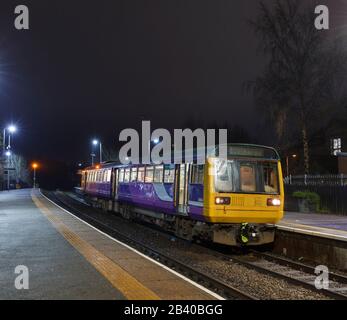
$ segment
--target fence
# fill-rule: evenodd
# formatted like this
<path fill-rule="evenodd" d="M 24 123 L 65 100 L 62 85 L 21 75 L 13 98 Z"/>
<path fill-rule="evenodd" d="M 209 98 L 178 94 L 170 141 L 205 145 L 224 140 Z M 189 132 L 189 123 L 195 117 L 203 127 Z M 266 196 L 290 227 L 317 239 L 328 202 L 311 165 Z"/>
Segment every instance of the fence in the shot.
<path fill-rule="evenodd" d="M 295 191 L 308 191 L 317 193 L 320 197 L 320 206 L 322 210 L 327 211 L 331 213 L 347 215 L 347 175 L 340 174 L 342 175 L 311 175 L 289 176 L 284 179 L 285 185 L 287 208 L 285 209 L 292 211 L 292 210 L 296 211 L 294 207 L 297 201 L 291 196 Z"/>
<path fill-rule="evenodd" d="M 284 179 L 286 185 L 308 186 L 347 186 L 347 175 L 341 174 L 337 175 L 302 175 L 294 176 L 290 175 Z"/>

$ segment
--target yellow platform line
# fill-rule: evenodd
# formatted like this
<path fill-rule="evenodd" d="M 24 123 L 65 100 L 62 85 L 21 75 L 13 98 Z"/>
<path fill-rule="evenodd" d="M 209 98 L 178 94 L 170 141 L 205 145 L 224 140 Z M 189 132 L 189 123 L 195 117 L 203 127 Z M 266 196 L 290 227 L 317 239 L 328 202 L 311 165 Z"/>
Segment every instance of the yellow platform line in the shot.
<path fill-rule="evenodd" d="M 61 235 L 91 264 L 117 289 L 129 300 L 159 300 L 160 297 L 143 285 L 136 279 L 110 259 L 103 254 L 68 228 L 58 217 L 51 212 L 49 208 L 40 201 L 38 197 L 32 193 L 31 195 L 35 204 Z"/>

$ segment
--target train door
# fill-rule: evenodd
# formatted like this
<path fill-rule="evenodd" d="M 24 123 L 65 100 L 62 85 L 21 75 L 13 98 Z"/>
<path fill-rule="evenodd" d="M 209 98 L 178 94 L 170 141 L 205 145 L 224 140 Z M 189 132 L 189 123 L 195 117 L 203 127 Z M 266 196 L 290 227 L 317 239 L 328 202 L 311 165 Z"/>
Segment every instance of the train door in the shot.
<path fill-rule="evenodd" d="M 87 179 L 87 171 L 83 171 L 82 173 L 81 180 L 81 189 L 84 190 L 86 189 Z"/>
<path fill-rule="evenodd" d="M 119 181 L 118 176 L 119 171 L 118 169 L 114 169 L 112 173 L 112 197 L 115 199 L 117 199 L 118 187 L 118 179 Z"/>
<path fill-rule="evenodd" d="M 175 203 L 177 210 L 177 212 L 183 215 L 187 215 L 188 200 L 187 196 L 188 186 L 187 182 L 189 165 L 185 164 L 180 164 L 182 165 L 177 165 L 175 171 Z"/>

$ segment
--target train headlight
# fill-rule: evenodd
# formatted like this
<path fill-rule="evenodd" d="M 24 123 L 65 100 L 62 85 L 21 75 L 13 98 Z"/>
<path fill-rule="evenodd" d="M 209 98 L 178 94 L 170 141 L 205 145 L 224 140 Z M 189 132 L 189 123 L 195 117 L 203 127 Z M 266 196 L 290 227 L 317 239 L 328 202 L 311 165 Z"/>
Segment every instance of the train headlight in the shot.
<path fill-rule="evenodd" d="M 215 200 L 215 204 L 220 205 L 229 205 L 231 201 L 230 198 L 231 197 L 216 197 Z"/>
<path fill-rule="evenodd" d="M 267 199 L 267 205 L 270 206 L 280 206 L 281 204 L 281 200 L 276 198 L 271 198 Z"/>

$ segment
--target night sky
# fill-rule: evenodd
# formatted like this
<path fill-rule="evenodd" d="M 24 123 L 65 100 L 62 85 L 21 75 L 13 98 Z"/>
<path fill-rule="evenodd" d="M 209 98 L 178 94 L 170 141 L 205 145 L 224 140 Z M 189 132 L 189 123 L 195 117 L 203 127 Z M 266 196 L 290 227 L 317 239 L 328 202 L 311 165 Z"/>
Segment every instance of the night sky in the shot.
<path fill-rule="evenodd" d="M 31 159 L 43 157 L 68 161 L 87 161 L 91 149 L 90 140 L 94 137 L 101 138 L 105 145 L 116 146 L 120 129 L 139 127 L 141 119 L 152 120 L 153 127 L 182 128 L 187 119 L 193 118 L 201 126 L 214 122 L 222 124 L 226 121 L 244 126 L 259 139 L 265 139 L 258 133 L 261 127 L 260 116 L 255 109 L 252 96 L 241 90 L 245 81 L 252 80 L 260 73 L 266 60 L 257 49 L 258 43 L 247 21 L 255 17 L 257 10 L 257 0 L 227 0 L 223 1 L 181 0 L 122 1 L 110 0 L 87 1 L 83 0 L 45 0 L 17 1 L 1 0 L 0 9 L 0 122 L 2 126 L 14 120 L 20 129 L 14 139 L 15 151 Z M 347 18 L 347 1 L 335 0 L 331 1 L 318 1 L 319 4 L 328 4 L 331 11 L 332 27 L 337 32 L 347 31 L 341 25 Z M 19 4 L 28 5 L 30 12 L 30 31 L 19 31 L 14 28 L 14 7 Z"/>

